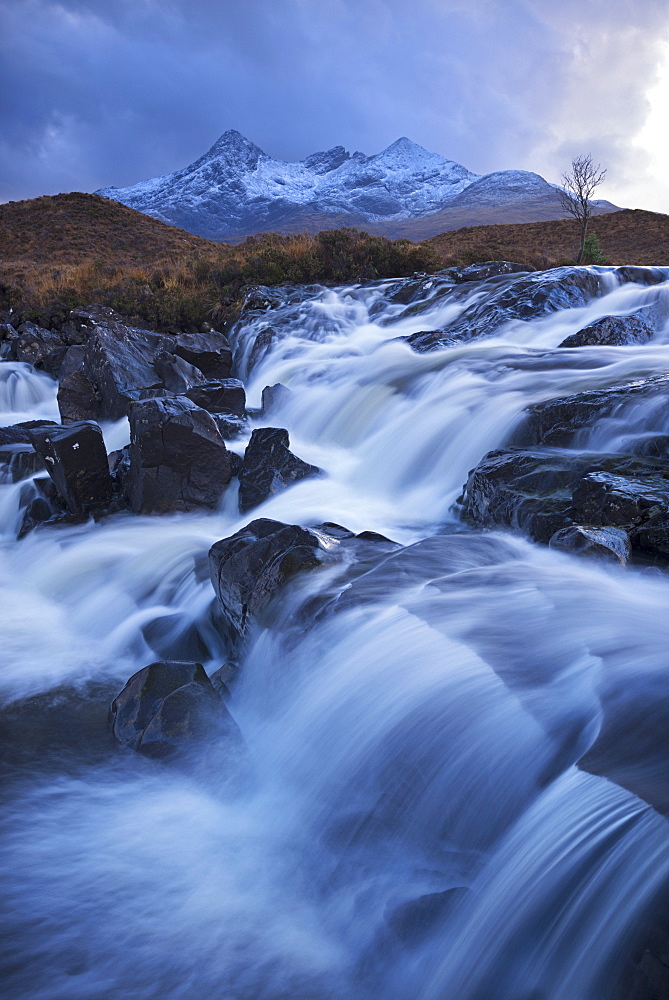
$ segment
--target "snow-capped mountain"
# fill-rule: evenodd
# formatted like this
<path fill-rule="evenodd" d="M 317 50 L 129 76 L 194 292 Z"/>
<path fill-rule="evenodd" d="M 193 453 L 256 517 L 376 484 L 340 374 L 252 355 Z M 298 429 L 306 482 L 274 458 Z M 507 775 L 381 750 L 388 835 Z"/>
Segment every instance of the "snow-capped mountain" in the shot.
<path fill-rule="evenodd" d="M 262 231 L 310 231 L 342 225 L 371 226 L 380 232 L 389 224 L 429 216 L 450 207 L 517 204 L 526 200 L 557 203 L 557 189 L 531 171 L 505 171 L 481 176 L 402 137 L 378 154 L 349 153 L 341 146 L 315 153 L 298 163 L 275 160 L 235 130 L 225 132 L 202 157 L 181 170 L 123 188 L 107 187 L 95 192 L 159 219 L 210 239 L 233 240 Z"/>

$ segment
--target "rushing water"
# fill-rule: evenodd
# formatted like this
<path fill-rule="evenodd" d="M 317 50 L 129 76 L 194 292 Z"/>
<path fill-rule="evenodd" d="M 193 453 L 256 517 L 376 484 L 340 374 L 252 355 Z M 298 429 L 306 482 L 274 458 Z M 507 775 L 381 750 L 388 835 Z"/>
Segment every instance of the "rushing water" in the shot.
<path fill-rule="evenodd" d="M 240 371 L 245 372 L 255 334 L 270 325 L 276 334 L 271 347 L 248 377 L 249 402 L 258 405 L 263 386 L 280 381 L 292 390 L 271 420 L 289 430 L 293 452 L 324 469 L 327 476 L 300 483 L 252 512 L 296 524 L 337 521 L 356 531 L 372 529 L 410 546 L 349 587 L 338 612 L 301 631 L 296 608 L 332 581 L 332 570 L 311 574 L 287 593 L 275 625 L 254 636 L 229 703 L 248 745 L 249 765 L 243 779 L 229 783 L 213 758 L 176 770 L 114 749 L 105 733 L 106 704 L 132 672 L 162 655 L 196 656 L 215 670 L 227 655 L 214 625 L 207 548 L 251 519 L 238 516 L 232 487 L 215 514 L 143 518 L 120 514 L 95 525 L 40 530 L 16 543 L 24 483 L 0 486 L 2 649 L 0 684 L 7 734 L 7 799 L 0 844 L 5 889 L 3 997 L 19 1000 L 619 1000 L 630 961 L 666 907 L 669 878 L 669 828 L 655 805 L 667 779 L 669 579 L 664 571 L 590 564 L 502 532 L 480 533 L 460 526 L 453 506 L 471 469 L 485 453 L 504 444 L 528 404 L 669 370 L 669 283 L 649 288 L 619 282 L 604 270 L 605 294 L 585 306 L 506 326 L 497 336 L 420 356 L 397 338 L 445 325 L 492 285 L 434 299 L 422 315 L 402 318 L 403 306 L 388 301 L 389 283 L 334 290 L 312 288 L 233 331 Z M 645 305 L 664 318 L 664 331 L 643 347 L 558 349 L 556 345 L 594 319 Z M 0 422 L 57 417 L 54 382 L 22 364 L 0 363 Z M 669 433 L 668 408 L 636 404 L 595 426 L 589 446 L 624 452 L 631 436 Z M 584 773 L 575 766 L 608 721 L 642 720 L 621 731 L 614 781 Z M 127 441 L 127 423 L 104 427 L 109 450 Z"/>

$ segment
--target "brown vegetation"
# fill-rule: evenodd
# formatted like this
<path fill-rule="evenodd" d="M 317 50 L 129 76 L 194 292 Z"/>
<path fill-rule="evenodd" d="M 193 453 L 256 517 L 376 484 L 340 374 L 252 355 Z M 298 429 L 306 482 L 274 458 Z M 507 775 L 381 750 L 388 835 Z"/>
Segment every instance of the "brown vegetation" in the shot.
<path fill-rule="evenodd" d="M 268 234 L 248 238 L 236 247 L 204 240 L 97 195 L 69 194 L 0 205 L 0 305 L 13 308 L 20 319 L 30 319 L 48 325 L 57 324 L 72 307 L 93 302 L 108 305 L 139 322 L 160 330 L 198 326 L 206 322 L 221 324 L 236 310 L 244 284 L 312 283 L 337 284 L 437 270 L 442 265 L 436 250 L 404 240 L 393 241 L 353 229 L 327 230 L 313 236 Z"/>
<path fill-rule="evenodd" d="M 466 264 L 484 260 L 509 260 L 528 264 L 536 268 L 546 268 L 569 262 L 575 262 L 579 247 L 580 227 L 573 219 L 515 224 L 470 227 L 443 233 L 426 240 L 425 244 L 438 251 L 444 264 Z M 669 265 L 669 215 L 637 210 L 627 209 L 594 217 L 590 223 L 590 233 L 597 235 L 603 253 L 611 264 Z"/>

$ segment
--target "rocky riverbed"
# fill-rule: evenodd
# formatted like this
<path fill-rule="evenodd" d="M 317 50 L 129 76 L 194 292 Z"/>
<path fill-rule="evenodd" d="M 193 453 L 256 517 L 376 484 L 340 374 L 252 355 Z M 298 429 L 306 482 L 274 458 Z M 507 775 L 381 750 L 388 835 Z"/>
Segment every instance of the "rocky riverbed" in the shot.
<path fill-rule="evenodd" d="M 9 996 L 57 1000 L 195 1000 L 207 996 L 275 1000 L 414 1000 L 661 1000 L 669 995 L 669 802 L 667 624 L 669 541 L 669 268 L 588 267 L 529 273 L 511 261 L 332 290 L 317 285 L 251 289 L 232 328 L 148 332 L 100 305 L 80 308 L 49 330 L 3 314 L 0 372 L 0 573 L 5 651 L 0 679 L 8 808 L 1 836 L 7 891 L 5 979 Z"/>

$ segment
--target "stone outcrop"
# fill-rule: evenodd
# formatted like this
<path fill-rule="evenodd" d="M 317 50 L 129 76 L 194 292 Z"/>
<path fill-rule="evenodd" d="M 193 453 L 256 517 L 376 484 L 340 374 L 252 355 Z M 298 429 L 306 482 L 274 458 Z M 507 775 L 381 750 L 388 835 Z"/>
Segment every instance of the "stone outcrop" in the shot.
<path fill-rule="evenodd" d="M 318 467 L 308 464 L 293 454 L 289 448 L 289 435 L 285 429 L 268 427 L 254 430 L 246 450 L 240 474 L 239 505 L 240 512 L 244 513 L 263 502 L 271 496 L 305 478 L 319 475 L 321 471 Z"/>
<path fill-rule="evenodd" d="M 112 482 L 108 467 L 107 456 L 100 427 L 91 420 L 67 425 L 34 429 L 29 433 L 36 452 L 42 459 L 59 495 L 70 513 L 76 515 L 87 515 L 108 508 L 112 498 Z"/>
<path fill-rule="evenodd" d="M 237 379 L 228 378 L 219 380 L 203 382 L 187 390 L 184 394 L 197 405 L 211 413 L 226 414 L 244 418 L 246 411 L 246 396 L 243 383 Z"/>
<path fill-rule="evenodd" d="M 310 527 L 291 525 L 269 519 L 256 519 L 234 534 L 215 543 L 209 551 L 210 574 L 223 617 L 226 636 L 233 646 L 243 638 L 252 624 L 263 621 L 263 614 L 287 583 L 299 573 L 312 570 L 324 564 L 343 563 L 346 554 L 346 580 L 364 573 L 386 556 L 402 547 L 384 536 L 371 532 L 354 533 L 341 526 L 330 522 Z M 324 589 L 308 611 L 312 619 L 327 606 L 331 605 L 331 599 L 342 587 L 338 583 L 332 592 Z"/>
<path fill-rule="evenodd" d="M 665 562 L 669 559 L 669 463 L 635 456 L 597 455 L 557 449 L 539 449 L 532 450 L 509 449 L 488 454 L 470 474 L 462 500 L 464 518 L 481 527 L 504 527 L 521 531 L 537 541 L 565 549 L 571 539 L 572 548 L 583 549 L 586 540 L 577 541 L 573 528 L 590 534 L 590 549 L 598 538 L 601 546 L 605 536 L 589 529 L 617 529 L 615 536 L 608 532 L 605 544 L 620 561 L 626 562 L 628 547 L 619 531 L 625 535 L 633 553 Z"/>
<path fill-rule="evenodd" d="M 522 420 L 512 435 L 509 444 L 520 447 L 546 445 L 554 447 L 566 447 L 572 444 L 578 431 L 592 426 L 603 417 L 613 414 L 619 415 L 626 406 L 634 406 L 641 402 L 666 401 L 669 409 L 669 374 L 649 377 L 600 389 L 596 389 L 534 405 L 526 410 Z"/>
<path fill-rule="evenodd" d="M 240 732 L 219 694 L 211 683 L 201 664 L 177 661 L 160 661 L 149 665 L 132 676 L 111 704 L 109 716 L 110 727 L 115 740 L 123 746 L 153 758 L 168 758 L 198 748 L 214 739 L 225 739 L 231 749 L 236 750 L 242 745 Z"/>
<path fill-rule="evenodd" d="M 166 513 L 216 507 L 232 475 L 230 457 L 213 416 L 183 396 L 146 399 L 133 405 L 130 412 L 131 439 L 129 472 L 127 489 L 131 508 L 135 513 Z"/>
<path fill-rule="evenodd" d="M 606 316 L 583 328 L 560 343 L 559 347 L 566 348 L 585 346 L 623 346 L 646 343 L 650 340 L 656 331 L 655 326 L 649 316 L 642 309 L 629 315 L 622 315 Z"/>

